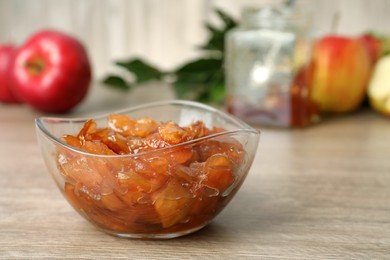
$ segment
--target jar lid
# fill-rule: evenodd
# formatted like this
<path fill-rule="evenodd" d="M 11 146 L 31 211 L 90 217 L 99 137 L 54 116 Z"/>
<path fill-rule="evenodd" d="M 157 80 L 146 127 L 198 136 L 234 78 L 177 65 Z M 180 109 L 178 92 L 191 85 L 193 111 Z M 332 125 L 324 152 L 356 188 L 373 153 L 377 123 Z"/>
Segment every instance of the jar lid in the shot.
<path fill-rule="evenodd" d="M 304 26 L 305 20 L 303 19 L 304 17 L 290 7 L 288 6 L 265 6 L 263 7 L 247 7 L 243 9 L 242 14 L 242 22 L 243 26 L 248 27 L 264 28 L 277 29 L 284 29 L 288 28 Z"/>

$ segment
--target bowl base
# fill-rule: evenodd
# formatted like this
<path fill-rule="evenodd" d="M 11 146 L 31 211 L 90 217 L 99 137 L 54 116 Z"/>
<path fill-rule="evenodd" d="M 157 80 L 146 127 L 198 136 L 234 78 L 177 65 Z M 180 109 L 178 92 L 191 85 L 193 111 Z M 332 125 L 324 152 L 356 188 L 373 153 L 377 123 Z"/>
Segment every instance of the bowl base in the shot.
<path fill-rule="evenodd" d="M 159 239 L 157 240 L 164 239 L 170 239 L 179 237 L 187 235 L 195 232 L 203 228 L 208 224 L 206 222 L 206 224 L 190 229 L 184 231 L 172 233 L 156 233 L 152 234 L 134 233 L 125 233 L 115 232 L 107 230 L 102 230 L 105 232 L 111 235 L 122 238 L 133 239 L 141 239 L 150 240 Z"/>

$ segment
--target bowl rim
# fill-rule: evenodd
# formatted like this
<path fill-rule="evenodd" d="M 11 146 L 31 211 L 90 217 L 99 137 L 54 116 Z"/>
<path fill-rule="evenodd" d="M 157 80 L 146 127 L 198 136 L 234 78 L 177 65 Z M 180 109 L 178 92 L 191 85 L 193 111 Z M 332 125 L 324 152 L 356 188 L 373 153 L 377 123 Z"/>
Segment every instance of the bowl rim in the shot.
<path fill-rule="evenodd" d="M 60 117 L 42 116 L 35 118 L 35 127 L 49 139 L 55 143 L 68 149 L 81 154 L 92 156 L 111 158 L 128 158 L 144 156 L 146 154 L 150 154 L 158 152 L 173 150 L 185 146 L 190 146 L 197 143 L 220 136 L 229 135 L 242 132 L 255 135 L 260 137 L 261 131 L 254 128 L 243 121 L 214 107 L 194 101 L 182 100 L 166 100 L 164 101 L 157 101 L 135 106 L 95 115 L 88 118 L 87 116 L 70 118 Z M 166 106 L 167 105 L 177 105 L 198 108 L 214 113 L 226 120 L 230 121 L 237 125 L 239 128 L 216 133 L 199 138 L 173 145 L 148 151 L 132 154 L 122 154 L 108 155 L 91 153 L 77 148 L 66 143 L 60 138 L 55 136 L 45 127 L 44 122 L 58 123 L 62 122 L 65 123 L 81 123 L 91 119 L 95 120 L 107 118 L 107 116 L 114 113 L 123 114 L 144 109 L 162 106 Z"/>

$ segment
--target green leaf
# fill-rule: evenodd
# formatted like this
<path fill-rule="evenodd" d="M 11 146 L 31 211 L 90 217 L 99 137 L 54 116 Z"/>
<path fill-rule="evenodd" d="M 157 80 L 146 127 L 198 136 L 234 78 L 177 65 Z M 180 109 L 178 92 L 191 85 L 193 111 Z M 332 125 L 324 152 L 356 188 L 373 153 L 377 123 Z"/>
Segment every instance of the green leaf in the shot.
<path fill-rule="evenodd" d="M 213 51 L 217 51 L 222 55 L 224 51 L 224 46 L 225 34 L 222 32 L 217 32 L 217 31 L 212 34 L 209 37 L 206 43 L 200 46 L 200 49 L 205 50 Z"/>
<path fill-rule="evenodd" d="M 224 100 L 225 96 L 225 90 L 224 73 L 222 69 L 221 69 L 214 74 L 213 77 L 210 82 L 210 92 L 209 90 L 210 96 L 210 102 L 215 103 L 220 103 Z"/>
<path fill-rule="evenodd" d="M 175 72 L 176 76 L 176 80 L 174 84 L 175 91 L 178 98 L 201 100 L 201 96 L 210 96 L 209 92 L 210 90 L 210 84 L 211 80 L 215 77 L 216 72 L 222 71 L 222 59 L 207 58 L 209 59 L 201 59 L 190 62 L 177 69 Z M 206 98 L 207 100 L 210 98 Z"/>
<path fill-rule="evenodd" d="M 205 26 L 210 34 L 213 35 L 211 34 L 219 33 L 222 31 L 209 23 L 205 23 Z"/>
<path fill-rule="evenodd" d="M 117 61 L 116 64 L 124 68 L 129 72 L 133 74 L 136 78 L 137 83 L 141 83 L 152 80 L 160 80 L 164 74 L 163 72 L 151 65 L 139 59 L 132 59 L 134 60 L 122 61 Z"/>
<path fill-rule="evenodd" d="M 207 66 L 199 67 L 202 62 L 196 61 L 184 67 L 184 68 L 178 76 L 176 82 L 174 83 L 174 87 L 177 97 L 183 99 L 193 99 L 201 102 L 210 103 L 222 103 L 225 93 L 224 82 L 224 72 L 220 62 L 216 63 L 217 67 L 211 67 Z M 186 70 L 190 68 L 195 68 L 199 70 L 195 72 L 191 70 L 191 74 Z"/>
<path fill-rule="evenodd" d="M 195 60 L 188 63 L 178 68 L 175 72 L 177 75 L 181 75 L 192 74 L 202 72 L 210 72 L 210 70 L 218 70 L 222 65 L 222 61 L 221 59 L 207 58 L 202 58 L 204 59 Z"/>
<path fill-rule="evenodd" d="M 220 9 L 216 9 L 216 12 L 219 17 L 224 23 L 225 26 L 224 27 L 225 31 L 229 30 L 237 26 L 237 22 L 230 16 L 226 13 Z"/>
<path fill-rule="evenodd" d="M 221 10 L 217 9 L 216 11 L 219 17 L 222 21 L 223 22 L 223 26 L 219 29 L 215 27 L 210 24 L 206 23 L 206 27 L 209 33 L 209 37 L 205 44 L 201 45 L 200 48 L 204 50 L 215 51 L 219 51 L 221 55 L 223 54 L 225 45 L 225 38 L 228 31 L 237 26 L 237 24 L 235 20 L 231 17 Z"/>
<path fill-rule="evenodd" d="M 115 75 L 109 75 L 102 81 L 105 85 L 110 86 L 119 89 L 123 90 L 127 90 L 126 91 L 131 89 L 131 85 L 127 83 L 124 79 L 119 76 Z"/>
<path fill-rule="evenodd" d="M 176 83 L 181 86 L 180 88 L 180 92 L 186 91 L 189 92 L 202 92 L 204 88 L 203 85 L 207 82 L 212 78 L 214 72 L 220 69 L 222 65 L 222 61 L 214 59 L 201 59 L 199 60 L 193 61 L 186 64 L 175 71 L 176 79 Z"/>
<path fill-rule="evenodd" d="M 198 82 L 178 81 L 176 81 L 173 86 L 175 91 L 176 97 L 180 99 L 196 99 L 197 93 L 201 91 L 203 88 L 203 84 Z"/>
<path fill-rule="evenodd" d="M 222 69 L 216 71 L 209 80 L 204 84 L 202 92 L 197 95 L 196 100 L 201 102 L 208 103 L 212 103 L 219 104 L 223 102 L 225 95 L 224 78 L 224 74 Z"/>

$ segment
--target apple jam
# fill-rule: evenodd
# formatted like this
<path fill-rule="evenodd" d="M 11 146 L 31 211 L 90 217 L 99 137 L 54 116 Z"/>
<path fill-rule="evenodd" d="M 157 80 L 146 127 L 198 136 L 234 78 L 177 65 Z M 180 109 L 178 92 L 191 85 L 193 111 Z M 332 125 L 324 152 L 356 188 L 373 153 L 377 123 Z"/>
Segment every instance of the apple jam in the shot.
<path fill-rule="evenodd" d="M 226 205 L 238 187 L 234 185 L 239 173 L 239 165 L 245 158 L 246 154 L 243 146 L 235 138 L 224 135 L 206 138 L 211 135 L 225 131 L 217 127 L 207 128 L 201 120 L 183 127 L 172 121 L 159 123 L 150 118 L 133 119 L 121 114 L 111 114 L 108 118 L 107 127 L 99 127 L 94 120 L 87 121 L 77 135 L 65 135 L 62 140 L 71 146 L 83 152 L 65 148 L 58 149 L 57 156 L 58 167 L 65 180 L 64 195 L 74 208 L 83 216 L 102 229 L 117 234 L 160 234 L 193 230 L 204 226 Z"/>

